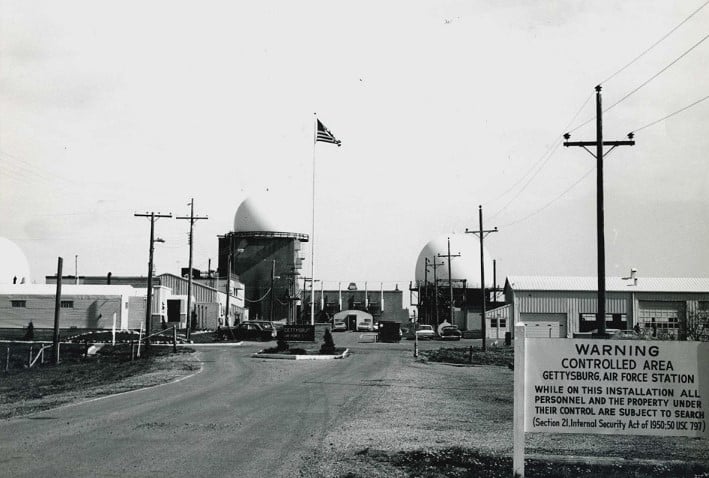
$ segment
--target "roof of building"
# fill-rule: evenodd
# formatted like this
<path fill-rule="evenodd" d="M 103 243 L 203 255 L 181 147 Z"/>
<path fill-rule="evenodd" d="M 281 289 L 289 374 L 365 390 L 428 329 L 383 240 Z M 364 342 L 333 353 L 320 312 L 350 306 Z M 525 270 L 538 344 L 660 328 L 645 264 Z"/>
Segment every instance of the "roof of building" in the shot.
<path fill-rule="evenodd" d="M 696 293 L 709 293 L 709 278 L 667 278 L 637 277 L 636 280 L 616 277 L 606 277 L 606 291 L 619 292 L 673 292 Z M 561 276 L 508 276 L 506 281 L 513 290 L 565 291 L 598 291 L 597 277 Z"/>
<path fill-rule="evenodd" d="M 119 295 L 132 296 L 145 296 L 147 293 L 146 289 L 137 288 L 127 285 L 109 285 L 61 284 L 61 296 L 105 296 L 110 295 L 115 296 Z M 0 295 L 55 295 L 57 286 L 54 284 L 0 284 Z"/>

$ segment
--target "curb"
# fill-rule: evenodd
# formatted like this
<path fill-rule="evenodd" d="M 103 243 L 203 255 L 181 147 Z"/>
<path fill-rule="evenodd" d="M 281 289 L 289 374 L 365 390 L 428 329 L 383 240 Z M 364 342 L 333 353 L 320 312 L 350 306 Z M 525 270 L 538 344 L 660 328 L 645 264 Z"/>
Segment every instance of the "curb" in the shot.
<path fill-rule="evenodd" d="M 265 358 L 270 359 L 293 360 L 322 360 L 341 359 L 346 357 L 349 353 L 349 349 L 345 349 L 344 353 L 337 355 L 300 355 L 278 354 L 261 353 L 259 352 L 252 355 L 252 358 Z"/>

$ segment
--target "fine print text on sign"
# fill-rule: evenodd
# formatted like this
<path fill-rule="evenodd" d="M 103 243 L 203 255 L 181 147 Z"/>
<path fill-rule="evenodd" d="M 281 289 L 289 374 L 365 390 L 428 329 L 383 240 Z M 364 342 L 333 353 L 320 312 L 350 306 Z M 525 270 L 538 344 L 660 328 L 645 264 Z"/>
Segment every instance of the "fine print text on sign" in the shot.
<path fill-rule="evenodd" d="M 279 334 L 279 337 L 287 341 L 315 341 L 315 327 L 311 325 L 285 325 Z"/>
<path fill-rule="evenodd" d="M 696 436 L 707 436 L 707 415 L 709 411 L 709 343 L 656 341 L 592 340 L 527 338 L 525 349 L 526 361 L 525 384 L 525 432 L 534 432 Z"/>

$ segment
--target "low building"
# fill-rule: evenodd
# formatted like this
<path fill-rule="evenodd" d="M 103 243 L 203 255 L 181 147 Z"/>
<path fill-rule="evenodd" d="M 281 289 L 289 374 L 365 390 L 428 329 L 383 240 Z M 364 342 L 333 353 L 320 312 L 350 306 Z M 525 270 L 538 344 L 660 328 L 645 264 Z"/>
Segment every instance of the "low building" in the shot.
<path fill-rule="evenodd" d="M 60 301 L 60 328 L 81 330 L 96 329 L 120 329 L 139 328 L 145 317 L 146 290 L 124 285 L 80 285 L 68 284 L 62 285 Z M 46 284 L 1 284 L 0 289 L 0 328 L 7 329 L 26 328 L 30 322 L 37 328 L 53 329 L 56 304 L 56 285 Z"/>
<path fill-rule="evenodd" d="M 692 339 L 698 334 L 699 319 L 709 313 L 709 278 L 638 278 L 634 271 L 629 278 L 606 277 L 606 329 L 629 330 L 633 329 L 646 336 L 663 339 Z M 510 307 L 508 324 L 522 322 L 532 329 L 528 333 L 538 336 L 571 338 L 579 334 L 589 334 L 597 328 L 597 277 L 588 277 L 508 276 L 505 285 L 505 297 Z"/>
<path fill-rule="evenodd" d="M 380 282 L 366 282 L 358 286 L 356 282 L 342 283 L 337 283 L 337 288 L 326 288 L 324 284 L 320 282 L 320 288 L 313 291 L 303 288 L 302 292 L 303 300 L 303 305 L 301 313 L 301 322 L 310 323 L 311 299 L 311 292 L 315 300 L 314 307 L 316 322 L 324 322 L 332 320 L 334 315 L 344 310 L 357 310 L 366 312 L 372 315 L 375 321 L 393 321 L 405 324 L 409 319 L 408 309 L 404 307 L 403 292 L 396 283 L 394 289 L 384 288 L 384 284 Z"/>

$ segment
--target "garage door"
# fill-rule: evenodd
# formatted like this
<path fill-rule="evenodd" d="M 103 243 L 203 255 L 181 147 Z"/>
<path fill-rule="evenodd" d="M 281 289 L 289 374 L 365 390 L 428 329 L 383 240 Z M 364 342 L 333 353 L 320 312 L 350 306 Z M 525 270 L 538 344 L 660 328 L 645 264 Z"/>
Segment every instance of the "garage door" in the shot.
<path fill-rule="evenodd" d="M 670 339 L 679 337 L 680 332 L 680 328 L 685 322 L 685 302 L 639 301 L 638 324 L 644 334 L 660 338 Z"/>
<path fill-rule="evenodd" d="M 526 331 L 526 337 L 566 337 L 566 314 L 560 313 L 556 314 L 528 313 L 521 313 L 520 320 L 527 326 Z"/>

